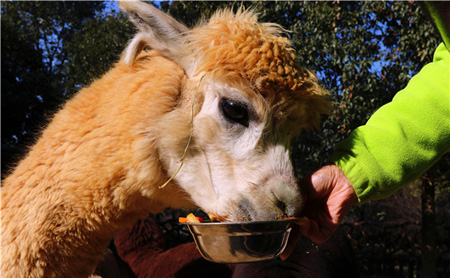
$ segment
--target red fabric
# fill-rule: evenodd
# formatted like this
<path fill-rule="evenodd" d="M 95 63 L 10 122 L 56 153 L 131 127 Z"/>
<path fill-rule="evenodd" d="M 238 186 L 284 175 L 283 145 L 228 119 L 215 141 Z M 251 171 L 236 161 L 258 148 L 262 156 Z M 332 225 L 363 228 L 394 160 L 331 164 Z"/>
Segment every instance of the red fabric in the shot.
<path fill-rule="evenodd" d="M 114 241 L 119 255 L 130 267 L 136 276 L 140 278 L 169 277 L 212 277 L 219 278 L 232 277 L 232 269 L 227 265 L 212 263 L 202 258 L 193 242 L 180 245 L 176 247 L 166 250 L 165 244 L 162 232 L 159 227 L 151 217 L 138 221 L 133 227 L 121 231 L 115 236 Z"/>

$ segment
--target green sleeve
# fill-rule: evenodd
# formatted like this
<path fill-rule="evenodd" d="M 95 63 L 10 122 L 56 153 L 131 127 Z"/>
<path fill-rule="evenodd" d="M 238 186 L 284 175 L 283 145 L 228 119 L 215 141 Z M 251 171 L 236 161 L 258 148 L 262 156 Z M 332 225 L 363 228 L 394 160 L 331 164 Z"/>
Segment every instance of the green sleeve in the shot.
<path fill-rule="evenodd" d="M 433 62 L 425 66 L 415 77 L 411 79 L 406 88 L 397 93 L 391 102 L 383 106 L 373 114 L 366 124 L 354 130 L 349 137 L 337 145 L 334 153 L 329 160 L 337 165 L 344 173 L 352 184 L 360 202 L 387 197 L 403 186 L 419 177 L 450 149 L 450 68 L 449 53 L 442 43 L 435 52 Z"/>

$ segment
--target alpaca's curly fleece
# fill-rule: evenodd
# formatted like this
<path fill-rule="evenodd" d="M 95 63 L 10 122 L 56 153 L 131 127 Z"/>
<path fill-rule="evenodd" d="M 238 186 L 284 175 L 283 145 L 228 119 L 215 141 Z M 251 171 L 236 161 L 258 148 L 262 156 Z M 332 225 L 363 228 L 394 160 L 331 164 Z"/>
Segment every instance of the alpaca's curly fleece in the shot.
<path fill-rule="evenodd" d="M 199 57 L 200 63 L 198 68 L 199 72 L 205 71 L 210 73 L 218 79 L 223 79 L 228 83 L 245 83 L 243 87 L 249 87 L 258 92 L 271 104 L 273 116 L 281 122 L 289 118 L 295 125 L 290 126 L 290 130 L 295 130 L 294 135 L 302 129 L 315 127 L 318 123 L 320 114 L 327 113 L 330 107 L 328 102 L 323 96 L 327 94 L 319 85 L 317 79 L 314 74 L 299 66 L 291 42 L 281 35 L 286 32 L 278 25 L 271 23 L 259 23 L 256 14 L 251 10 L 244 11 L 241 7 L 235 15 L 231 10 L 224 10 L 217 13 L 205 24 L 194 29 L 187 35 L 186 40 L 190 42 L 190 47 L 193 51 L 192 57 Z M 297 107 L 299 103 L 313 106 L 308 109 Z"/>

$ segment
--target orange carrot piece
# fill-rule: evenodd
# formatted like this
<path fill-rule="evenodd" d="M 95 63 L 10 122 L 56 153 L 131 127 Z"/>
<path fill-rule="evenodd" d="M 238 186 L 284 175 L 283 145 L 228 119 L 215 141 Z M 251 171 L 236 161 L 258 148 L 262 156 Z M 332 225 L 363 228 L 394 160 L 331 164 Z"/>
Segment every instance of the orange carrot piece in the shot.
<path fill-rule="evenodd" d="M 182 223 L 187 223 L 188 221 L 186 217 L 179 217 L 179 222 Z"/>

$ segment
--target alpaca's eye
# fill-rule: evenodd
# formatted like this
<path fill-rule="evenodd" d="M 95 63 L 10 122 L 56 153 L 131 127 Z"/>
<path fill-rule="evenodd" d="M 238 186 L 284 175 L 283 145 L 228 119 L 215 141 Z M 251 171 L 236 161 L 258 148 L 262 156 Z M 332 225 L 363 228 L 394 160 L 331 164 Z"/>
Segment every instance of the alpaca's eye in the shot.
<path fill-rule="evenodd" d="M 243 104 L 238 102 L 235 102 L 225 98 L 222 98 L 220 102 L 220 107 L 223 114 L 229 121 L 236 122 L 246 127 L 250 126 L 249 125 L 249 121 L 248 112 L 246 105 Z"/>

